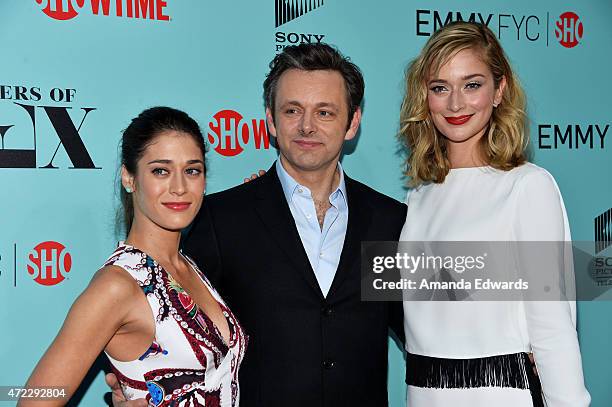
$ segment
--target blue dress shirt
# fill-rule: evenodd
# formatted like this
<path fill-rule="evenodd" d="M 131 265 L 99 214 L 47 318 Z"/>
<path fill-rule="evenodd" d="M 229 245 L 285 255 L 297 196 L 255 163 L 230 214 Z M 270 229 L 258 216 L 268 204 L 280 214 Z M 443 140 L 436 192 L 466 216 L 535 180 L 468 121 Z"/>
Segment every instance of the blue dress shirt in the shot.
<path fill-rule="evenodd" d="M 310 190 L 306 187 L 299 184 L 291 177 L 283 167 L 279 158 L 276 162 L 276 170 L 292 215 L 294 219 L 300 238 L 323 295 L 327 296 L 337 269 L 343 247 L 348 221 L 348 209 L 344 176 L 341 164 L 337 163 L 340 177 L 339 186 L 330 194 L 329 199 L 331 206 L 326 212 L 322 229 L 318 221 L 314 202 Z"/>

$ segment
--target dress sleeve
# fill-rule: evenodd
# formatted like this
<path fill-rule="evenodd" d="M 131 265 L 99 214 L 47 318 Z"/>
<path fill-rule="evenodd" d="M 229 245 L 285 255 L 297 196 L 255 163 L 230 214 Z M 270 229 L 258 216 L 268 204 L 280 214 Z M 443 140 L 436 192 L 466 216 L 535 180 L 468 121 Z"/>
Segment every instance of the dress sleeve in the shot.
<path fill-rule="evenodd" d="M 406 197 L 404 202 L 408 207 L 409 201 L 409 199 L 411 194 L 413 190 L 412 188 L 407 190 Z"/>
<path fill-rule="evenodd" d="M 523 301 L 528 334 L 544 395 L 548 407 L 581 407 L 590 405 L 590 396 L 585 386 L 575 320 L 575 302 L 571 296 L 566 300 L 556 301 Z M 517 242 L 563 242 L 571 240 L 568 221 L 560 192 L 552 176 L 542 168 L 523 176 L 517 185 L 518 193 L 516 204 L 517 209 L 513 227 Z M 568 260 L 550 264 L 565 266 L 565 270 L 550 270 L 553 278 L 561 277 L 570 288 L 574 285 L 574 276 L 570 251 Z M 518 244 L 518 250 L 526 250 L 524 245 Z M 564 244 L 558 244 L 553 247 L 562 248 Z M 527 266 L 519 261 L 518 267 Z M 563 253 L 555 255 L 565 257 Z"/>

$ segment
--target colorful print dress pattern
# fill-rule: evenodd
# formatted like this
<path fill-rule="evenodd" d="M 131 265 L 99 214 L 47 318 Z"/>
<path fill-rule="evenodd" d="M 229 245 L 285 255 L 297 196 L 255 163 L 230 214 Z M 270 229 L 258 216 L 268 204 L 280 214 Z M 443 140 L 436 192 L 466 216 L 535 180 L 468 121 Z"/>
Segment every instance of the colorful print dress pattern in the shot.
<path fill-rule="evenodd" d="M 150 406 L 180 406 L 235 407 L 239 405 L 238 370 L 246 349 L 247 337 L 235 317 L 202 273 L 191 259 L 185 258 L 219 304 L 229 326 L 230 340 L 227 344 L 215 325 L 162 266 L 144 252 L 122 242 L 103 266 L 115 265 L 123 268 L 136 280 L 142 289 L 151 308 L 155 322 L 155 338 L 146 352 L 136 360 L 127 362 L 115 360 L 107 354 L 127 399 L 146 398 Z"/>

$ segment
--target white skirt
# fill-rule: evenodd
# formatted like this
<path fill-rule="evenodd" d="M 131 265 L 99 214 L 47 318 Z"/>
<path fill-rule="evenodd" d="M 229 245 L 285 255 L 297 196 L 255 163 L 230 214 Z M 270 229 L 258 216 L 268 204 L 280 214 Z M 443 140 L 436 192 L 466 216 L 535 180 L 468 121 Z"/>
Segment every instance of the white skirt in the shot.
<path fill-rule="evenodd" d="M 408 385 L 407 394 L 407 407 L 534 407 L 530 390 L 526 389 L 505 388 L 499 387 L 467 388 L 438 389 L 434 388 L 423 388 Z"/>

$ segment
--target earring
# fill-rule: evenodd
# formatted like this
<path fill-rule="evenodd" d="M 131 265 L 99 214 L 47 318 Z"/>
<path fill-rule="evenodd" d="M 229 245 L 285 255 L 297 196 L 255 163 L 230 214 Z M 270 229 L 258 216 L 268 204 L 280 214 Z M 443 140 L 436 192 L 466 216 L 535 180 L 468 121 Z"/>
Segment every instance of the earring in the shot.
<path fill-rule="evenodd" d="M 129 187 L 125 187 L 126 192 L 129 194 L 133 192 L 133 190 Z"/>
<path fill-rule="evenodd" d="M 495 108 L 498 107 L 499 103 L 493 103 L 493 107 Z"/>

